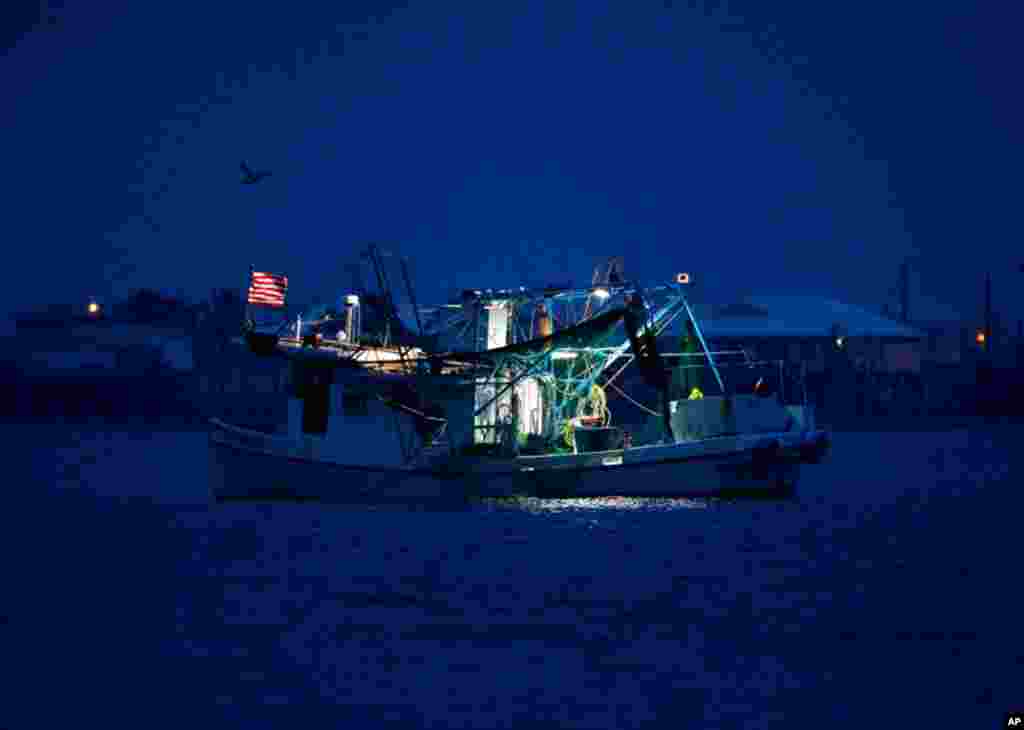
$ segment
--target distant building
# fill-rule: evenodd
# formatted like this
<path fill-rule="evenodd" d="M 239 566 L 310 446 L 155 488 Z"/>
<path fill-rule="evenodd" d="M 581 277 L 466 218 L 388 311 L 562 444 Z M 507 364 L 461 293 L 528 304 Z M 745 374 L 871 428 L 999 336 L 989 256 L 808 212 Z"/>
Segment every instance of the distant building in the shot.
<path fill-rule="evenodd" d="M 800 295 L 750 296 L 739 302 L 727 304 L 697 304 L 693 307 L 706 339 L 717 349 L 728 350 L 742 347 L 754 351 L 759 359 L 781 360 L 792 363 L 806 362 L 809 370 L 819 372 L 830 368 L 836 353 L 843 353 L 855 362 L 859 359 L 879 370 L 920 370 L 920 359 L 917 348 L 925 333 L 853 305 L 826 298 Z M 663 351 L 677 350 L 683 333 L 682 323 L 678 321 L 669 331 L 661 336 L 659 343 Z"/>
<path fill-rule="evenodd" d="M 143 295 L 105 308 L 93 300 L 77 305 L 63 304 L 15 315 L 15 334 L 5 345 L 5 359 L 15 362 L 22 377 L 63 377 L 73 374 L 77 377 L 115 375 L 140 375 L 157 371 L 189 372 L 194 369 L 192 341 L 198 319 L 196 308 Z M 140 301 L 143 306 L 131 306 Z"/>
<path fill-rule="evenodd" d="M 863 415 L 888 408 L 921 376 L 923 331 L 858 307 L 827 298 L 803 295 L 761 295 L 726 304 L 695 303 L 692 307 L 711 350 L 726 352 L 744 352 L 754 360 L 782 363 L 776 382 L 786 398 L 803 397 L 803 391 L 795 390 L 800 370 L 806 372 L 806 396 L 817 405 L 824 420 L 834 422 L 855 413 Z M 744 358 L 730 357 L 722 369 L 729 389 L 742 393 L 763 376 L 740 364 Z M 659 337 L 659 350 L 664 353 L 679 352 L 685 325 L 681 319 Z M 703 392 L 714 392 L 718 385 L 704 373 L 701 382 Z"/>
<path fill-rule="evenodd" d="M 211 300 L 194 306 L 145 289 L 126 299 L 109 305 L 92 300 L 76 304 L 60 304 L 14 315 L 14 335 L 0 339 L 0 368 L 4 375 L 5 396 L 0 411 L 15 417 L 71 417 L 143 415 L 157 420 L 172 413 L 209 416 L 231 411 L 242 414 L 251 402 L 262 415 L 277 407 L 282 380 L 279 363 L 255 363 L 235 352 L 228 342 L 240 332 L 244 307 L 238 294 L 228 290 L 214 291 Z M 262 400 L 248 393 L 249 387 L 268 396 Z M 243 417 L 239 421 L 255 423 L 259 420 Z"/>

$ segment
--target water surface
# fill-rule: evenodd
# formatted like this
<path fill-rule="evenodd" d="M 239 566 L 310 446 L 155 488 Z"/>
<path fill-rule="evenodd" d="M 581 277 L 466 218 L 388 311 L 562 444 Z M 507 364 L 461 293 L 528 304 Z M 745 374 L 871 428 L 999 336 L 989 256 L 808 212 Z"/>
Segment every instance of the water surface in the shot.
<path fill-rule="evenodd" d="M 1019 536 L 1021 427 L 940 433 L 838 434 L 830 463 L 807 469 L 796 500 L 748 502 L 626 499 L 488 502 L 458 511 L 286 504 L 209 504 L 204 434 L 127 432 L 69 427 L 6 426 L 5 437 L 14 447 L 3 529 L 10 565 L 6 617 L 17 681 L 8 727 L 39 727 L 91 720 L 108 727 L 160 726 L 209 721 L 241 727 L 293 727 L 305 720 L 357 727 L 827 727 L 896 726 L 927 714 L 932 727 L 994 727 L 1008 708 L 1024 701 L 1024 632 L 1020 625 Z"/>

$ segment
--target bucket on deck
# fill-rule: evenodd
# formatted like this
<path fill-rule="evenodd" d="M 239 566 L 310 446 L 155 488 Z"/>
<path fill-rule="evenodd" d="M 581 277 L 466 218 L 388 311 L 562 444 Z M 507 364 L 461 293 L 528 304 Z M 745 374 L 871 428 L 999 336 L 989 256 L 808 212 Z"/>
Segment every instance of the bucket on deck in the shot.
<path fill-rule="evenodd" d="M 595 427 L 577 426 L 574 431 L 574 435 L 577 451 L 582 453 L 591 452 L 616 450 L 622 448 L 623 440 L 623 433 L 621 428 L 613 427 Z"/>

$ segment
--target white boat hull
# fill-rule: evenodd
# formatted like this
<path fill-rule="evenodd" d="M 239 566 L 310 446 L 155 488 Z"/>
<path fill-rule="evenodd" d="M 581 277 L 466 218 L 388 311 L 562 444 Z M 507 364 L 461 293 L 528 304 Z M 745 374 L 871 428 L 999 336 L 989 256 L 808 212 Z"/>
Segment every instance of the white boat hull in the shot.
<path fill-rule="evenodd" d="M 622 451 L 543 457 L 524 457 L 503 460 L 481 459 L 441 469 L 369 467 L 339 463 L 318 455 L 314 443 L 295 441 L 215 422 L 210 439 L 211 490 L 215 499 L 306 499 L 333 502 L 424 502 L 463 501 L 470 496 L 511 496 L 516 495 L 561 497 L 612 496 L 653 497 L 706 497 L 740 493 L 774 493 L 795 489 L 800 469 L 799 447 L 808 445 L 808 434 L 778 434 L 725 437 L 700 442 L 635 448 Z"/>
<path fill-rule="evenodd" d="M 309 500 L 345 503 L 429 502 L 464 499 L 457 480 L 445 479 L 428 470 L 370 467 L 341 464 L 312 455 L 300 444 L 289 443 L 286 439 L 215 423 L 210 439 L 210 482 L 212 496 L 217 500 L 270 500 L 274 499 Z"/>
<path fill-rule="evenodd" d="M 617 451 L 549 457 L 524 457 L 516 459 L 516 469 L 487 475 L 467 474 L 473 493 L 501 496 L 520 494 L 543 497 L 712 497 L 735 491 L 774 492 L 794 489 L 799 478 L 800 462 L 780 450 L 767 447 L 776 439 L 759 437 L 733 437 L 692 443 L 642 447 Z"/>

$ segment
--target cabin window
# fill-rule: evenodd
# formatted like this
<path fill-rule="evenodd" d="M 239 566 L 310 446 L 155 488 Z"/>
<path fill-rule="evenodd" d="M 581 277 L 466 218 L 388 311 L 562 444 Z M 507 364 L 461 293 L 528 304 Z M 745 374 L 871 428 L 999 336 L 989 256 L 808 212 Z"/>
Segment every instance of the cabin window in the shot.
<path fill-rule="evenodd" d="M 369 416 L 369 399 L 368 394 L 359 392 L 354 392 L 346 390 L 342 394 L 342 410 L 345 415 L 350 416 Z"/>

